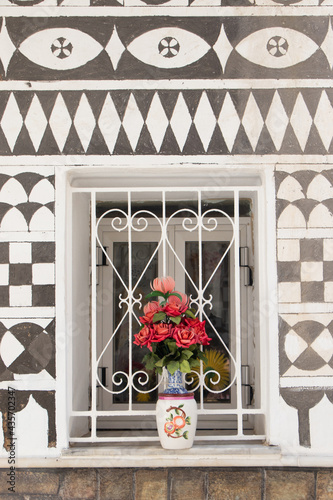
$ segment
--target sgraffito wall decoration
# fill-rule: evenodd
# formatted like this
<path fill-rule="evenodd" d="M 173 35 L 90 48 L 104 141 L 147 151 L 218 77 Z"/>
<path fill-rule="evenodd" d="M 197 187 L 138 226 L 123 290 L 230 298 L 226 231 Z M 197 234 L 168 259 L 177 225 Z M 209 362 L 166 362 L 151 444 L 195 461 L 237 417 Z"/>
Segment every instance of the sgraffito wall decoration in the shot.
<path fill-rule="evenodd" d="M 9 441 L 8 396 L 7 387 L 15 387 L 15 418 L 21 430 L 18 437 L 23 448 L 31 446 L 31 439 L 35 440 L 36 448 L 31 450 L 32 454 L 41 453 L 44 448 L 56 446 L 55 410 L 55 266 L 54 169 L 46 166 L 42 168 L 10 167 L 1 166 L 0 178 L 0 306 L 1 310 L 0 329 L 0 400 L 2 419 L 4 452 L 8 451 Z"/>
<path fill-rule="evenodd" d="M 179 91 L 163 89 L 157 90 L 131 90 L 53 91 L 20 91 L 2 94 L 3 110 L 0 120 L 0 150 L 2 155 L 48 155 L 71 154 L 83 155 L 174 154 L 219 154 L 223 155 L 284 154 L 325 154 L 333 152 L 333 93 L 332 89 L 302 89 L 234 90 L 199 89 Z"/>
<path fill-rule="evenodd" d="M 38 18 L 38 24 L 34 18 L 17 18 L 3 17 L 0 36 L 6 50 L 1 49 L 2 78 L 7 80 L 53 80 L 94 79 L 98 80 L 177 79 L 216 79 L 237 78 L 256 79 L 260 68 L 260 78 L 285 78 L 290 79 L 331 78 L 333 59 L 331 50 L 332 30 L 331 20 L 327 17 L 305 18 L 254 17 L 249 24 L 247 17 L 144 17 L 137 18 L 96 17 L 93 24 L 89 18 Z"/>
<path fill-rule="evenodd" d="M 280 170 L 276 173 L 278 246 L 277 250 L 280 311 L 285 311 L 280 316 L 280 370 L 282 387 L 281 394 L 287 404 L 297 410 L 299 425 L 299 442 L 302 447 L 310 447 L 314 444 L 325 449 L 324 434 L 315 430 L 316 409 L 325 410 L 321 417 L 322 424 L 332 417 L 332 391 L 330 387 L 333 373 L 333 319 L 331 314 L 333 297 L 333 241 L 332 236 L 333 214 L 332 198 L 333 180 L 331 168 L 317 167 L 314 171 L 295 167 L 289 171 Z"/>
<path fill-rule="evenodd" d="M 78 164 L 83 157 L 102 157 L 132 155 L 187 156 L 220 155 L 224 157 L 242 157 L 242 162 L 254 165 L 257 158 L 275 164 L 277 253 L 279 321 L 280 400 L 294 426 L 300 449 L 328 450 L 333 441 L 324 442 L 316 426 L 319 417 L 329 424 L 333 416 L 333 320 L 331 315 L 333 300 L 333 176 L 329 158 L 333 151 L 333 29 L 331 15 L 333 0 L 0 0 L 0 226 L 0 402 L 3 448 L 8 448 L 6 394 L 7 386 L 15 384 L 21 429 L 26 429 L 33 416 L 40 424 L 39 431 L 32 429 L 31 436 L 37 436 L 36 453 L 47 453 L 56 446 L 55 402 L 56 394 L 56 269 L 55 170 L 48 158 L 57 158 L 57 165 Z M 283 164 L 285 157 L 295 158 L 295 164 Z"/>

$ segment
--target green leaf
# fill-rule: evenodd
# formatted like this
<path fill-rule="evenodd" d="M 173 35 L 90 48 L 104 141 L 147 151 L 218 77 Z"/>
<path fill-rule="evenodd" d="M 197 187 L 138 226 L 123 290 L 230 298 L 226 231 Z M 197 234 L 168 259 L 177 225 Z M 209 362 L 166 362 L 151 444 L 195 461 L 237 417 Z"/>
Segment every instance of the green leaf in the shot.
<path fill-rule="evenodd" d="M 193 352 L 191 352 L 191 351 L 187 349 L 183 349 L 182 353 L 181 354 L 181 358 L 189 360 L 188 359 L 193 356 Z"/>
<path fill-rule="evenodd" d="M 186 416 L 185 422 L 189 425 L 191 425 L 191 419 L 189 415 L 187 418 Z"/>
<path fill-rule="evenodd" d="M 200 361 L 196 359 L 190 358 L 189 360 L 189 364 L 191 368 L 195 367 L 199 367 L 200 365 Z"/>
<path fill-rule="evenodd" d="M 208 362 L 208 360 L 204 353 L 200 351 L 198 351 L 197 357 L 203 361 L 207 364 Z"/>
<path fill-rule="evenodd" d="M 154 291 L 145 296 L 146 299 L 154 297 L 163 296 L 161 297 L 165 298 L 165 294 L 161 293 L 163 292 L 158 291 Z"/>
<path fill-rule="evenodd" d="M 166 318 L 166 314 L 163 312 L 158 312 L 154 314 L 153 319 L 153 323 L 161 321 L 165 319 Z"/>
<path fill-rule="evenodd" d="M 158 367 L 163 367 L 164 365 L 165 355 L 164 357 L 155 362 L 155 366 Z"/>
<path fill-rule="evenodd" d="M 180 412 L 178 408 L 176 408 L 175 411 L 177 415 L 180 415 Z"/>
<path fill-rule="evenodd" d="M 177 345 L 175 340 L 173 339 L 167 339 L 166 341 L 165 339 L 165 344 L 166 344 L 170 352 L 170 353 L 175 354 L 177 350 Z"/>
<path fill-rule="evenodd" d="M 180 317 L 182 316 L 177 316 L 175 317 L 169 317 L 170 320 L 174 323 L 178 325 L 180 324 L 182 318 Z"/>
<path fill-rule="evenodd" d="M 172 376 L 179 368 L 179 362 L 177 361 L 171 361 L 166 365 L 167 367 L 167 369 L 170 373 Z"/>
<path fill-rule="evenodd" d="M 189 362 L 187 360 L 183 360 L 180 364 L 180 370 L 184 373 L 189 373 L 191 372 L 191 368 Z"/>
<path fill-rule="evenodd" d="M 154 370 L 155 366 L 154 360 L 150 357 L 150 358 L 145 360 L 144 358 L 143 361 L 143 362 L 147 370 Z"/>
<path fill-rule="evenodd" d="M 186 431 L 183 433 L 183 437 L 187 440 L 188 440 L 188 431 Z"/>
<path fill-rule="evenodd" d="M 178 407 L 179 409 L 183 407 L 184 405 L 185 404 L 180 404 Z"/>
<path fill-rule="evenodd" d="M 191 318 L 194 319 L 196 318 L 195 314 L 189 309 L 188 308 L 185 312 L 185 316 L 186 315 Z"/>
<path fill-rule="evenodd" d="M 160 367 L 156 367 L 156 372 L 160 375 L 162 375 L 163 371 L 164 370 Z"/>

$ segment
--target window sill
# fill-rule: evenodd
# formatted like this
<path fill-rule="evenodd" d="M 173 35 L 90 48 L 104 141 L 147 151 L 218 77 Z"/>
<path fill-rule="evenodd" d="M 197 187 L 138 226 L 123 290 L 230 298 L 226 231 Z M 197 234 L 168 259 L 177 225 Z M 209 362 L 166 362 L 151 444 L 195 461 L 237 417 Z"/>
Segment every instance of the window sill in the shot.
<path fill-rule="evenodd" d="M 52 455 L 47 457 L 43 456 L 18 457 L 16 468 L 130 468 L 136 468 L 195 467 L 199 468 L 230 467 L 332 467 L 332 455 L 328 456 L 309 453 L 309 450 L 294 450 L 293 454 L 287 455 L 281 452 L 280 446 L 269 446 L 261 444 L 232 444 L 227 443 L 217 445 L 195 444 L 191 449 L 179 451 L 165 450 L 161 448 L 159 444 L 149 445 L 130 445 L 78 447 L 63 450 L 60 454 L 54 448 Z M 7 458 L 0 458 L 0 468 L 8 467 Z"/>
<path fill-rule="evenodd" d="M 236 445 L 225 444 L 211 445 L 194 444 L 192 448 L 184 450 L 165 450 L 158 444 L 143 445 L 123 445 L 115 447 L 73 448 L 64 451 L 61 458 L 65 462 L 74 460 L 76 464 L 88 462 L 90 467 L 92 462 L 102 467 L 192 467 L 205 467 L 228 466 L 250 466 L 267 465 L 272 461 L 273 466 L 281 460 L 280 448 L 267 446 L 261 444 L 255 445 L 242 444 Z"/>
<path fill-rule="evenodd" d="M 117 467 L 195 467 L 262 466 L 282 466 L 282 457 L 279 447 L 256 444 L 233 444 L 205 445 L 195 444 L 191 449 L 183 450 L 165 450 L 158 444 L 141 445 L 127 445 L 107 446 L 76 447 L 63 450 L 61 457 L 47 458 L 21 458 L 18 467 L 25 467 L 25 462 L 29 463 L 29 467 L 70 467 L 91 468 L 106 467 L 110 468 Z"/>

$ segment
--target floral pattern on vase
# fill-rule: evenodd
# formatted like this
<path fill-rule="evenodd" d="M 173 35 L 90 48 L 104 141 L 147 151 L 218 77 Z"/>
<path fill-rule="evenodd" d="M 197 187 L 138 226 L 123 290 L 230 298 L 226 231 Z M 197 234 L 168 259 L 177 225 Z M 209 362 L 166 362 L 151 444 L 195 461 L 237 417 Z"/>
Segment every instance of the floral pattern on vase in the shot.
<path fill-rule="evenodd" d="M 158 433 L 161 445 L 165 449 L 170 449 L 174 450 L 191 448 L 193 444 L 196 431 L 197 419 L 197 405 L 194 398 L 194 394 L 189 392 L 176 394 L 163 392 L 159 394 L 159 398 L 156 407 L 156 417 Z"/>
<path fill-rule="evenodd" d="M 188 434 L 189 434 L 188 430 L 184 429 L 186 426 L 191 425 L 191 420 L 190 416 L 186 416 L 184 409 L 183 411 L 184 404 L 181 404 L 177 406 L 171 406 L 165 411 L 169 413 L 166 419 L 166 422 L 164 426 L 164 430 L 168 437 L 176 439 L 183 437 L 184 439 L 188 439 Z M 174 410 L 175 411 L 175 415 L 171 412 Z"/>

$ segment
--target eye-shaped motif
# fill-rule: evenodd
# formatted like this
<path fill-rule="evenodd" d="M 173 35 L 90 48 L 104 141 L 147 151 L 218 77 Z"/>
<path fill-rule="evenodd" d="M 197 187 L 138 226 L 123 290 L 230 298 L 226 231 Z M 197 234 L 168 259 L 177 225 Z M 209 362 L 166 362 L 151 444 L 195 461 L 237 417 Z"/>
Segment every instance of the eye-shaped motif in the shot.
<path fill-rule="evenodd" d="M 205 55 L 211 47 L 207 42 L 197 35 L 193 33 L 180 28 L 172 27 L 164 27 L 147 32 L 133 40 L 127 48 L 133 56 L 146 64 L 164 69 L 184 67 L 195 62 Z"/>
<path fill-rule="evenodd" d="M 19 50 L 23 55 L 33 62 L 44 67 L 55 70 L 67 70 L 77 68 L 85 64 L 96 57 L 103 49 L 102 45 L 95 40 L 89 35 L 79 30 L 68 28 L 53 28 L 40 31 L 30 36 L 20 44 Z"/>
<path fill-rule="evenodd" d="M 45 0 L 9 0 L 10 2 L 10 3 L 18 5 L 31 6 L 37 4 L 38 4 L 44 1 Z"/>
<path fill-rule="evenodd" d="M 260 30 L 253 33 L 240 42 L 235 49 L 241 56 L 253 63 L 269 68 L 281 69 L 292 66 L 304 61 L 314 54 L 319 47 L 314 41 L 307 36 L 299 32 L 289 28 L 273 27 Z"/>

